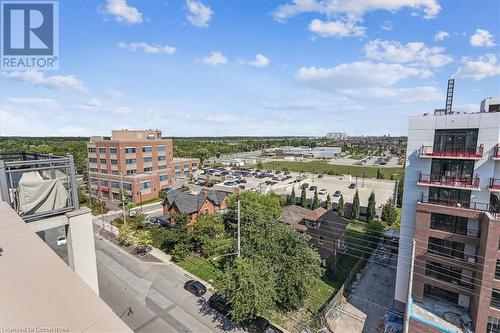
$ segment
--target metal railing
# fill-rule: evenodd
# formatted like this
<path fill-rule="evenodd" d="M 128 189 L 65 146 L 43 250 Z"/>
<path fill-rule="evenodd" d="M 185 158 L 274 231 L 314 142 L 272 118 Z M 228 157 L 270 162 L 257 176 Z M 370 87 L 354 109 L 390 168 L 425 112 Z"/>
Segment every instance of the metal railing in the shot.
<path fill-rule="evenodd" d="M 490 203 L 473 202 L 469 200 L 468 201 L 464 200 L 459 200 L 448 198 L 442 198 L 424 197 L 423 194 L 418 202 L 425 203 L 434 204 L 438 205 L 445 206 L 470 209 L 484 212 L 488 212 L 494 214 L 498 213 Z"/>
<path fill-rule="evenodd" d="M 500 179 L 494 178 L 490 178 L 490 180 L 488 188 L 494 190 L 500 190 Z"/>
<path fill-rule="evenodd" d="M 500 159 L 500 147 L 498 143 L 493 149 L 493 152 L 492 157 L 495 158 Z"/>
<path fill-rule="evenodd" d="M 472 177 L 474 176 L 450 176 L 426 174 L 419 173 L 418 182 L 424 184 L 446 186 L 454 187 L 471 188 L 479 188 L 480 180 L 478 176 Z"/>
<path fill-rule="evenodd" d="M 422 146 L 419 151 L 419 155 L 425 157 L 451 157 L 474 158 L 483 158 L 484 149 L 483 145 L 476 147 L 442 147 L 426 146 Z"/>
<path fill-rule="evenodd" d="M 49 154 L 15 153 L 1 153 L 0 158 L 0 186 L 1 200 L 6 202 L 27 222 L 72 211 L 79 208 L 75 167 L 72 155 L 62 157 Z"/>

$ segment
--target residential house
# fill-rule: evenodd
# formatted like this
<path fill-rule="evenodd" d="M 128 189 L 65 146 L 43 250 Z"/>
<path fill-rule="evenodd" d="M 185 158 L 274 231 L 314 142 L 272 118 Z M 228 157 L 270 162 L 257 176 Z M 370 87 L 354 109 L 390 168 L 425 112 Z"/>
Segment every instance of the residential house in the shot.
<path fill-rule="evenodd" d="M 176 190 L 168 194 L 163 203 L 163 216 L 175 223 L 173 219 L 175 213 L 185 213 L 189 215 L 191 221 L 187 224 L 194 224 L 199 213 L 212 214 L 219 212 L 220 213 L 224 213 L 226 209 L 227 196 L 231 193 L 218 190 L 204 190 L 199 193 L 195 194 L 178 190 Z"/>
<path fill-rule="evenodd" d="M 341 255 L 346 252 L 346 247 L 344 243 L 345 232 L 348 221 L 340 216 L 331 209 L 328 210 L 322 207 L 312 210 L 294 205 L 285 206 L 280 221 L 292 225 L 297 232 L 305 233 L 309 240 L 310 245 L 316 248 L 321 257 L 321 261 L 324 266 L 332 266 L 337 263 Z"/>

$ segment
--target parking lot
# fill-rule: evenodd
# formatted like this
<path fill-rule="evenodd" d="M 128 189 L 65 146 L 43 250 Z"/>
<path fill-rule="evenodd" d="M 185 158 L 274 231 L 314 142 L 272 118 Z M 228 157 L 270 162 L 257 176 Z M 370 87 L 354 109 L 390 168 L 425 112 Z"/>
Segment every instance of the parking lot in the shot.
<path fill-rule="evenodd" d="M 248 176 L 242 177 L 235 176 L 235 172 L 229 168 L 225 168 L 228 175 L 224 176 L 222 183 L 216 185 L 215 188 L 223 189 L 229 191 L 233 191 L 238 188 L 242 190 L 249 190 L 261 193 L 268 193 L 272 191 L 276 193 L 285 195 L 291 193 L 293 188 L 297 197 L 300 197 L 302 185 L 307 183 L 306 198 L 314 198 L 314 188 L 310 186 L 316 186 L 320 200 L 324 201 L 329 193 L 333 202 L 336 203 L 340 200 L 340 194 L 335 195 L 335 191 L 340 191 L 344 198 L 344 202 L 352 202 L 356 190 L 358 190 L 361 206 L 366 206 L 372 190 L 375 194 L 377 207 L 381 207 L 389 198 L 393 199 L 395 188 L 395 181 L 391 180 L 368 178 L 357 178 L 347 175 L 341 176 L 321 175 L 315 175 L 308 173 L 301 173 L 291 172 L 287 175 L 282 172 L 277 174 L 272 171 L 272 176 L 263 178 L 256 178 L 253 174 Z M 224 185 L 229 183 L 237 179 L 241 179 L 239 183 L 228 185 Z M 291 177 L 288 179 L 284 179 L 285 176 Z M 275 184 L 269 184 L 272 180 Z M 242 178 L 245 182 L 240 182 Z"/>

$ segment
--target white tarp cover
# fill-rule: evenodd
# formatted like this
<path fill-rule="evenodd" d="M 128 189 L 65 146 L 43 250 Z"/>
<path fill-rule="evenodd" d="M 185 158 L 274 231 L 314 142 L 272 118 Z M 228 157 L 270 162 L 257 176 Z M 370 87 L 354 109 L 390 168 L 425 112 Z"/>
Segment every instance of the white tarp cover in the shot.
<path fill-rule="evenodd" d="M 38 172 L 28 172 L 23 174 L 19 182 L 18 190 L 19 206 L 18 211 L 20 215 L 30 215 L 36 213 L 49 211 L 67 207 L 69 195 L 65 187 L 59 179 L 43 179 Z"/>

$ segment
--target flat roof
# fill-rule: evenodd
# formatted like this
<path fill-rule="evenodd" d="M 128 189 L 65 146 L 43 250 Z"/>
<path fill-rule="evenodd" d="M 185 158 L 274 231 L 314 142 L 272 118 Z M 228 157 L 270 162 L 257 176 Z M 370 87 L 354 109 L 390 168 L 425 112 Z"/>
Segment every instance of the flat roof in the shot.
<path fill-rule="evenodd" d="M 0 326 L 2 330 L 31 329 L 35 332 L 52 330 L 54 332 L 133 332 L 92 289 L 43 242 L 6 202 L 0 202 L 0 244 L 3 250 L 0 260 Z"/>

